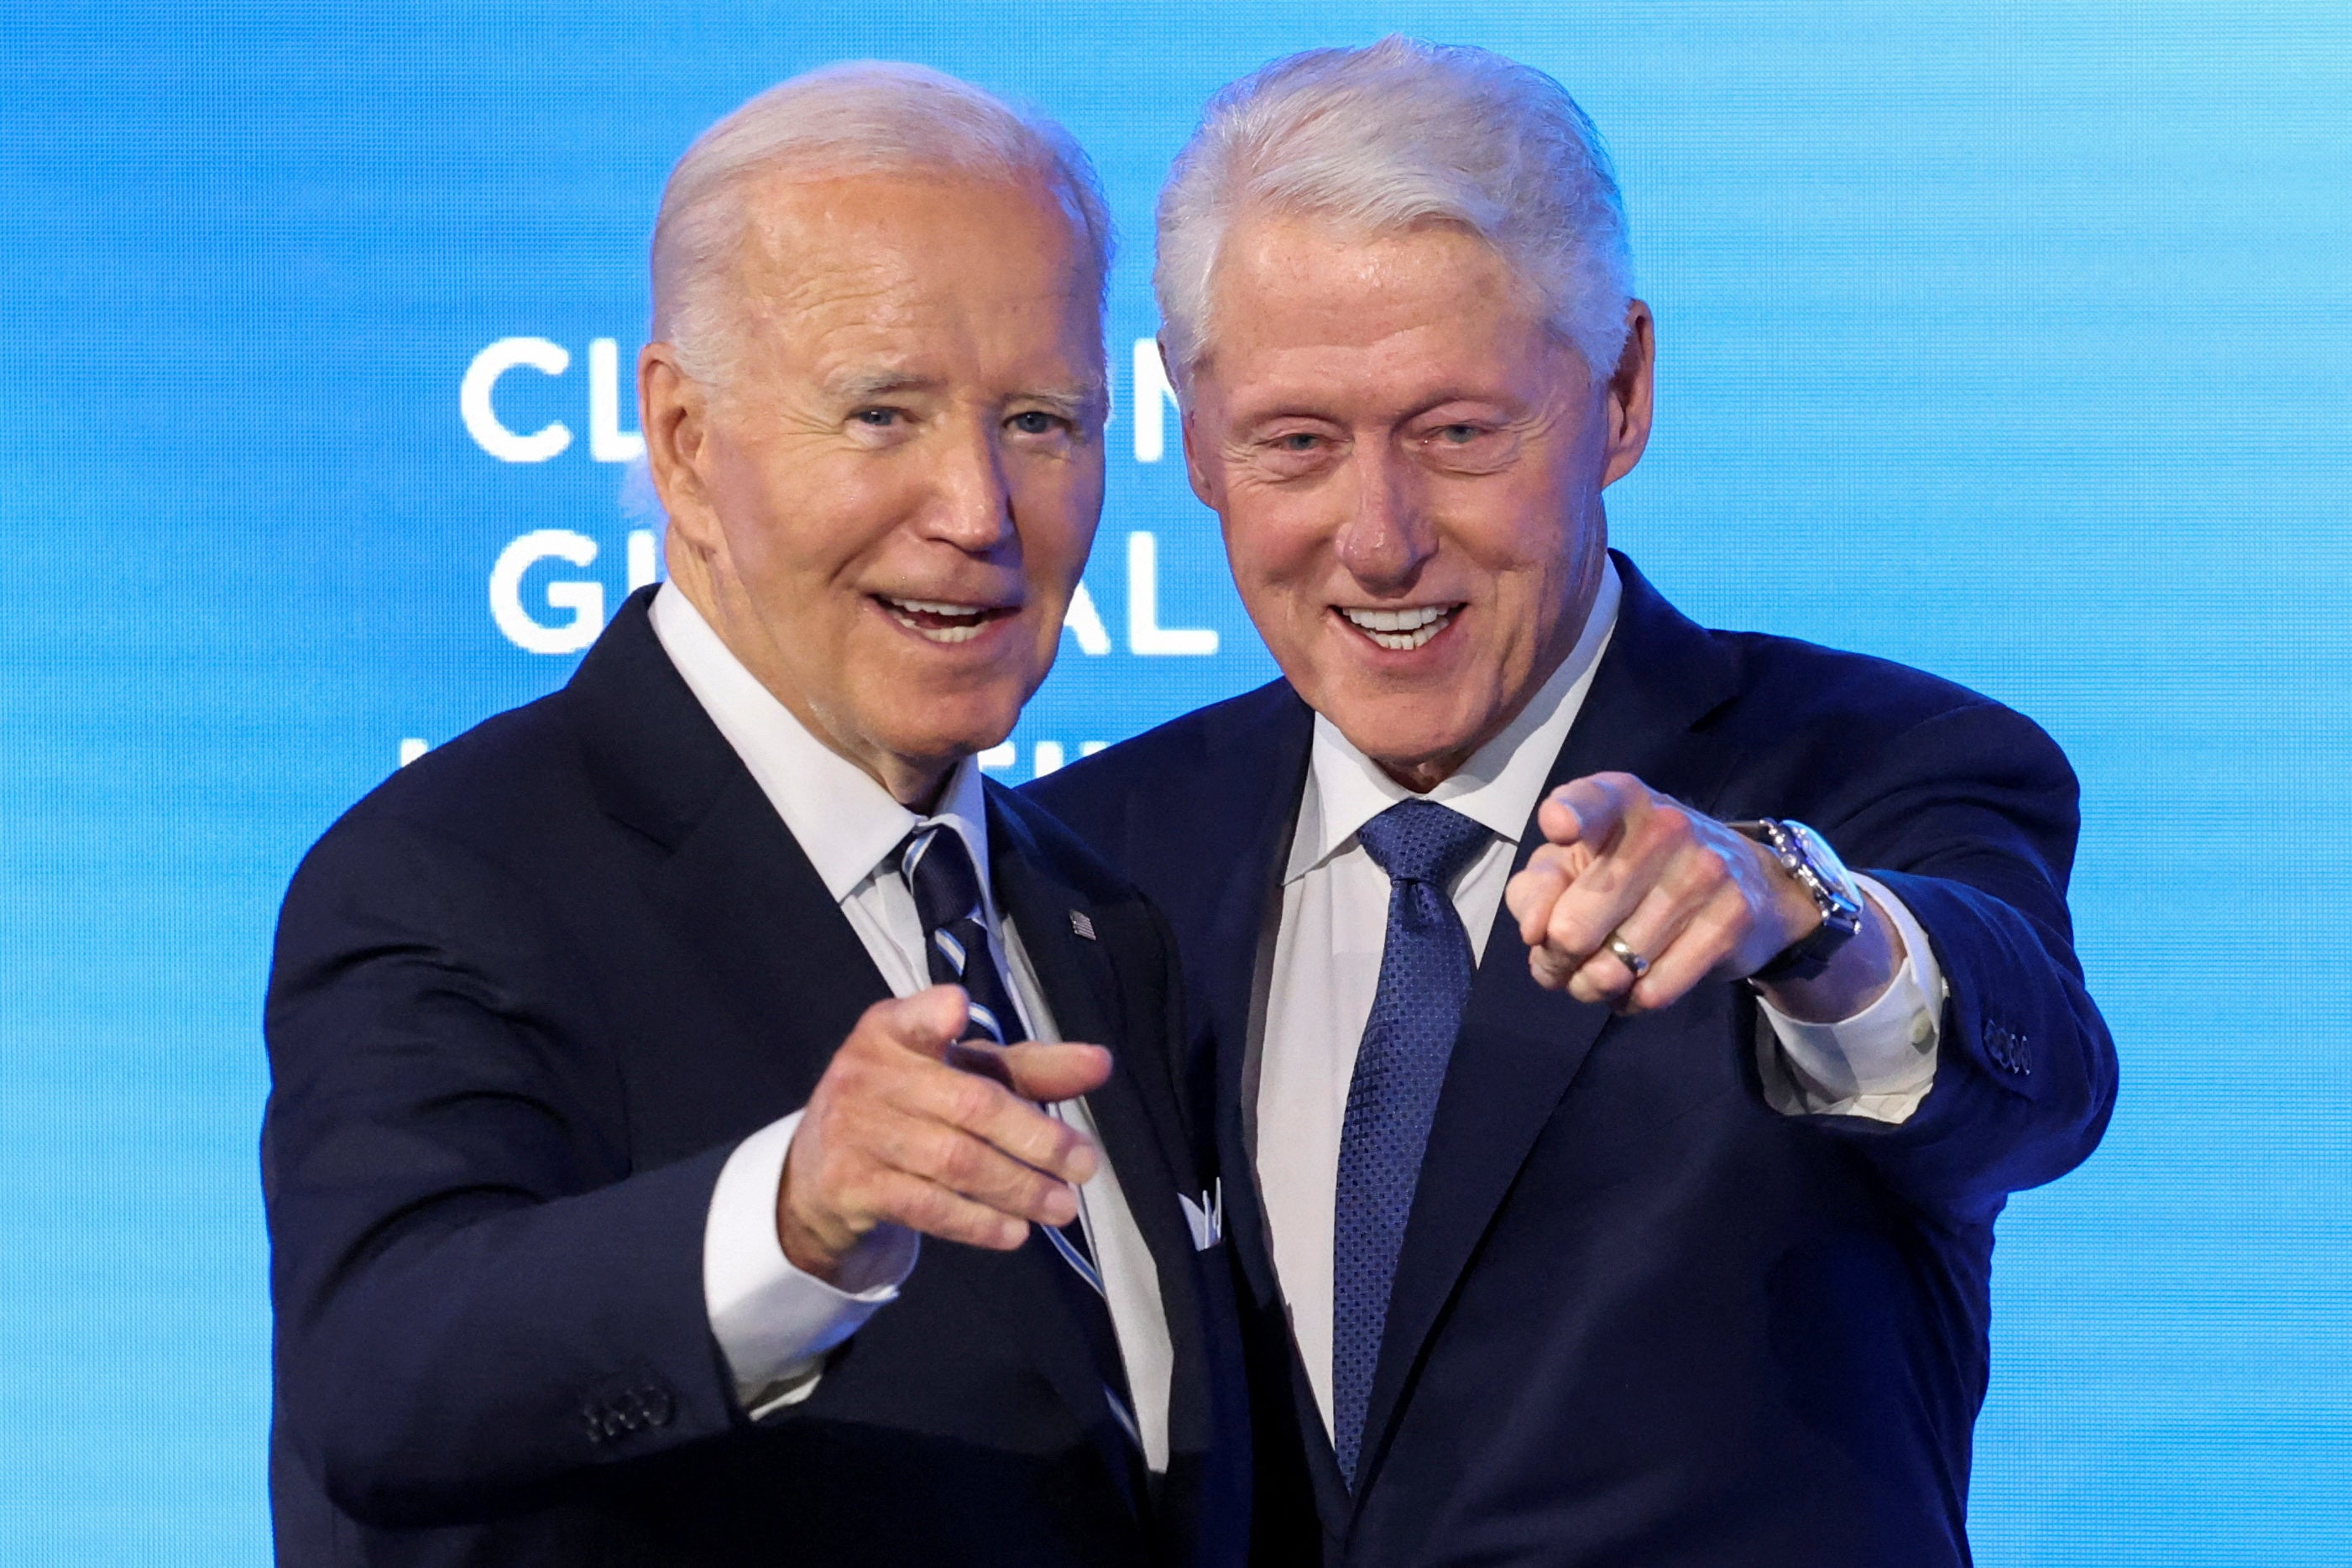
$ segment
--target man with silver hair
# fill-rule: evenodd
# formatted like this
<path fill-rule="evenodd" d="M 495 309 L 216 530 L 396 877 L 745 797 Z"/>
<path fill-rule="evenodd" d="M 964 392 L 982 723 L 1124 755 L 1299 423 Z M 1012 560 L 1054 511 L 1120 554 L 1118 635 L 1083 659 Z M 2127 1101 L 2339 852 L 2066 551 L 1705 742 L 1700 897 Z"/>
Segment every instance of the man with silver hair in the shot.
<path fill-rule="evenodd" d="M 274 1081 L 262 1146 L 278 1327 L 271 1493 L 282 1562 L 424 1564 L 1228 1564 L 1246 1550 L 1250 1454 L 1238 1325 L 1213 1201 L 1179 1114 L 1171 1037 L 1181 984 L 1158 917 L 1042 811 L 979 777 L 974 754 L 1001 742 L 1050 666 L 1102 503 L 1105 393 L 1101 301 L 1112 237 L 1090 165 L 1064 132 L 933 71 L 869 63 L 801 77 L 753 100 L 696 142 L 668 183 L 653 247 L 656 338 L 640 361 L 641 424 L 668 522 L 669 583 L 632 596 L 563 689 L 430 752 L 355 806 L 307 857 L 286 899 L 266 1016 Z"/>
<path fill-rule="evenodd" d="M 1284 678 L 1083 762 L 1030 787 L 1149 892 L 1175 927 L 1199 1027 L 1192 1047 L 1245 1288 L 1262 1415 L 1296 1412 L 1290 1437 L 1261 1430 L 1261 1512 L 1313 1519 L 1296 1552 L 1336 1563 L 1963 1564 L 1971 1426 L 1985 1389 L 1991 1226 L 2009 1193 L 2063 1174 L 2096 1145 L 2114 1099 L 2115 1054 L 2072 952 L 2064 890 L 2077 826 L 2074 780 L 2056 745 L 2019 714 L 1917 670 L 1769 637 L 1700 629 L 1607 546 L 1602 492 L 1641 458 L 1652 421 L 1653 316 L 1630 292 L 1622 205 L 1594 127 L 1549 77 L 1487 52 L 1395 40 L 1280 59 L 1216 97 L 1162 195 L 1157 281 L 1192 487 L 1220 516 L 1235 582 Z M 1759 593 L 1801 588 L 1801 564 L 1756 561 Z"/>

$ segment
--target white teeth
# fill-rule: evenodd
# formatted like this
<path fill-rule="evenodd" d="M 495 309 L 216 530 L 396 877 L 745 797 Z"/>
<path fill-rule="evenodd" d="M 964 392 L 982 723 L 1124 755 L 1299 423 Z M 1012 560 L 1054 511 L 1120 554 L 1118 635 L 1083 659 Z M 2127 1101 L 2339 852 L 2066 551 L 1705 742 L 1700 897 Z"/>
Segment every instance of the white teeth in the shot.
<path fill-rule="evenodd" d="M 977 637 L 987 624 L 988 612 L 984 607 L 953 603 L 919 600 L 876 595 L 899 623 L 936 644 L 957 644 Z M 963 624 L 942 626 L 923 624 L 914 618 L 915 614 L 958 617 Z"/>
<path fill-rule="evenodd" d="M 978 616 L 986 613 L 982 608 L 970 605 L 943 602 L 927 601 L 885 596 L 886 602 L 898 608 L 913 612 L 958 616 Z"/>
<path fill-rule="evenodd" d="M 970 640 L 980 634 L 982 627 L 978 625 L 940 627 L 924 626 L 901 616 L 901 623 L 908 626 L 928 639 L 939 644 L 953 644 Z"/>
<path fill-rule="evenodd" d="M 1411 631 L 1444 618 L 1451 613 L 1449 608 L 1432 605 L 1391 610 L 1343 608 L 1342 613 L 1355 624 L 1364 629 L 1389 632 Z"/>
<path fill-rule="evenodd" d="M 1405 651 L 1423 646 L 1447 626 L 1460 605 L 1422 606 L 1392 610 L 1341 608 L 1341 615 L 1380 646 L 1395 651 Z"/>

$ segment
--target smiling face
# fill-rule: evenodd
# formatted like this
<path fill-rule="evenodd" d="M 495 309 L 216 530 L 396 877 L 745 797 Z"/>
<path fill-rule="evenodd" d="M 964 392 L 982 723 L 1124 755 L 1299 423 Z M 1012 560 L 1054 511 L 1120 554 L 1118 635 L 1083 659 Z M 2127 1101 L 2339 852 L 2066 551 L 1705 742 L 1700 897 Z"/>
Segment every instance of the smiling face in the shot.
<path fill-rule="evenodd" d="M 1099 300 L 1087 250 L 1063 207 L 1043 184 L 874 176 L 821 182 L 767 181 L 746 197 L 753 216 L 736 271 L 734 369 L 721 386 L 705 387 L 684 374 L 667 344 L 648 347 L 639 371 L 648 454 L 670 521 L 670 574 L 736 655 L 818 737 L 912 805 L 925 803 L 958 759 L 1002 742 L 1050 667 L 1102 503 L 1104 400 Z"/>
<path fill-rule="evenodd" d="M 1573 647 L 1598 587 L 1607 542 L 1601 490 L 1637 462 L 1650 423 L 1650 330 L 1647 308 L 1633 304 L 1627 353 L 1613 379 L 1598 384 L 1578 353 L 1549 329 L 1537 302 L 1487 244 L 1457 227 L 1434 224 L 1373 237 L 1309 217 L 1245 216 L 1230 230 L 1211 282 L 1210 345 L 1190 377 L 1184 434 L 1193 488 L 1221 516 L 1234 576 L 1255 623 L 1293 686 L 1357 746 L 1412 789 L 1431 788 L 1510 721 Z"/>

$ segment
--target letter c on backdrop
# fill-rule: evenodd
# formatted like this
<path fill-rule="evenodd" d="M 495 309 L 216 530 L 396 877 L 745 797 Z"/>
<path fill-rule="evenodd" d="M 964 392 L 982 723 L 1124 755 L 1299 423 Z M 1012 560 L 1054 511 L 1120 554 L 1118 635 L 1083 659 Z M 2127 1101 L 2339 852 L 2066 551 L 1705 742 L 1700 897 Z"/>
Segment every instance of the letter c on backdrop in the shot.
<path fill-rule="evenodd" d="M 554 378 L 567 372 L 571 357 L 564 346 L 539 337 L 510 337 L 499 340 L 482 349 L 469 364 L 460 387 L 460 414 L 467 432 L 483 450 L 503 462 L 521 464 L 547 461 L 569 448 L 573 433 L 562 421 L 551 421 L 532 434 L 519 434 L 507 427 L 496 413 L 492 397 L 498 381 L 511 369 L 528 368 Z"/>

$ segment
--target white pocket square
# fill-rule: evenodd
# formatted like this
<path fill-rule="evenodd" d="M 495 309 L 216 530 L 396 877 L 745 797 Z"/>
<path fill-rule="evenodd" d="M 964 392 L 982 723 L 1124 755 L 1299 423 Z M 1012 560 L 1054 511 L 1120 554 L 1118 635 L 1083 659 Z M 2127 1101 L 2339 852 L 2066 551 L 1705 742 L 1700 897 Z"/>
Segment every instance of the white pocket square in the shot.
<path fill-rule="evenodd" d="M 1192 1197 L 1179 1193 L 1179 1196 L 1196 1251 L 1205 1251 L 1220 1244 L 1223 1237 L 1223 1210 L 1222 1178 L 1217 1178 L 1211 1189 L 1203 1190 L 1197 1203 Z"/>

